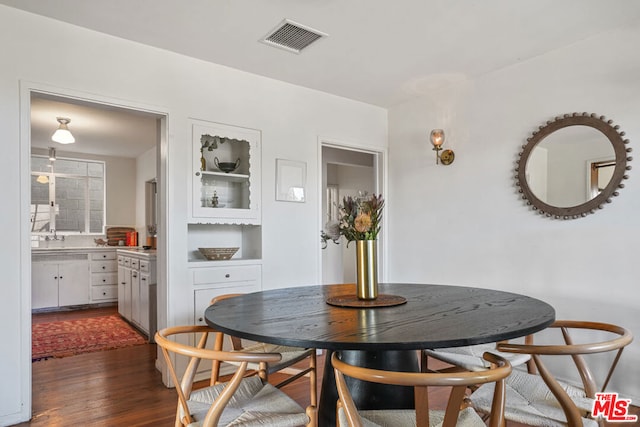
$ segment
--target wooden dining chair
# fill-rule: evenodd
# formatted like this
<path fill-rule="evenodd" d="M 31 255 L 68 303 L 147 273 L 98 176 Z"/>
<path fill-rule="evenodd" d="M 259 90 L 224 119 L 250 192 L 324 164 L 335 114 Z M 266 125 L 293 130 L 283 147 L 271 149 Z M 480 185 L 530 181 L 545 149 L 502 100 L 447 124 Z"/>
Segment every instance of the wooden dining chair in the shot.
<path fill-rule="evenodd" d="M 528 370 L 531 360 L 531 356 L 527 354 L 520 354 L 501 352 L 497 350 L 496 343 L 488 343 L 469 346 L 465 346 L 436 349 L 426 349 L 422 351 L 422 362 L 421 366 L 424 373 L 432 370 L 429 366 L 429 358 L 436 359 L 449 365 L 458 367 L 470 371 L 481 371 L 490 368 L 490 363 L 482 356 L 487 352 L 502 357 L 510 362 L 513 368 L 515 367 L 527 364 Z"/>
<path fill-rule="evenodd" d="M 554 344 L 516 344 L 507 342 L 497 343 L 497 350 L 517 354 L 530 354 L 539 374 L 532 374 L 515 369 L 506 382 L 506 398 L 505 419 L 533 426 L 558 427 L 573 427 L 605 425 L 603 420 L 594 420 L 590 415 L 597 392 L 605 392 L 625 346 L 632 342 L 633 338 L 631 333 L 623 327 L 605 323 L 582 321 L 559 320 L 547 328 L 562 337 L 562 344 L 558 343 L 557 338 Z M 585 356 L 609 352 L 610 358 L 597 361 L 609 366 L 606 376 L 599 387 L 592 370 L 588 366 Z M 469 397 L 476 410 L 485 412 L 490 410 L 492 391 L 491 385 L 483 385 Z M 555 377 L 542 360 L 567 360 L 562 366 L 555 365 L 562 378 L 568 380 L 569 370 L 573 367 L 579 377 L 580 386 L 574 385 Z M 584 337 L 589 334 L 590 340 Z M 593 364 L 595 360 L 589 359 Z"/>
<path fill-rule="evenodd" d="M 360 427 L 365 426 L 406 426 L 413 425 L 419 427 L 437 426 L 450 427 L 457 426 L 486 427 L 485 421 L 477 414 L 473 408 L 465 404 L 466 389 L 469 385 L 491 383 L 495 385 L 489 427 L 501 427 L 505 426 L 504 415 L 504 381 L 512 369 L 508 361 L 500 357 L 487 353 L 484 358 L 491 364 L 488 370 L 477 372 L 462 371 L 449 373 L 421 372 L 403 372 L 379 370 L 350 365 L 341 360 L 339 351 L 332 354 L 331 362 L 334 370 L 339 399 L 337 403 L 336 421 L 338 426 Z M 348 378 L 391 385 L 414 387 L 415 409 L 404 410 L 400 409 L 359 410 L 353 400 L 349 391 Z M 428 387 L 452 387 L 445 410 L 435 410 L 429 408 Z"/>
<path fill-rule="evenodd" d="M 316 349 L 312 348 L 303 348 L 256 342 L 248 342 L 237 337 L 227 335 L 231 343 L 231 346 L 234 351 L 243 351 L 255 353 L 277 353 L 281 355 L 281 359 L 277 361 L 266 362 L 261 364 L 255 363 L 249 363 L 248 367 L 250 372 L 259 375 L 264 381 L 268 381 L 270 375 L 277 372 L 287 375 L 285 379 L 275 384 L 275 387 L 280 388 L 300 378 L 309 377 L 310 395 L 310 405 L 317 406 L 317 367 Z M 241 295 L 243 294 L 225 294 L 212 298 L 211 304 Z M 293 366 L 294 364 L 307 360 L 307 365 L 301 369 Z"/>
<path fill-rule="evenodd" d="M 203 427 L 226 426 L 253 426 L 257 425 L 282 426 L 316 426 L 316 407 L 310 406 L 304 409 L 286 394 L 257 376 L 246 376 L 249 363 L 276 363 L 282 358 L 278 353 L 255 353 L 235 351 L 222 351 L 224 335 L 207 326 L 196 325 L 171 327 L 158 331 L 155 336 L 156 343 L 161 348 L 168 368 L 169 374 L 178 394 L 178 403 L 176 415 L 175 426 Z M 208 386 L 196 389 L 194 383 L 198 366 L 202 360 L 219 362 L 235 362 L 238 368 L 227 382 L 218 382 L 219 372 L 212 368 L 212 376 Z M 185 366 L 178 361 L 182 357 L 187 359 L 186 369 L 180 379 L 176 366 Z M 210 335 L 214 335 L 213 347 L 207 347 Z M 187 344 L 190 340 L 195 340 L 195 345 Z"/>

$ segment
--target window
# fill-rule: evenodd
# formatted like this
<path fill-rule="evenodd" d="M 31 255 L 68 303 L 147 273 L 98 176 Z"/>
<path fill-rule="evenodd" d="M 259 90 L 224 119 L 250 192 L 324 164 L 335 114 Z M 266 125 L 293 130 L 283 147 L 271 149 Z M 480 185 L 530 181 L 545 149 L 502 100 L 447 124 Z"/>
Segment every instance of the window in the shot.
<path fill-rule="evenodd" d="M 31 233 L 61 232 L 74 233 L 102 233 L 105 221 L 105 162 L 87 160 L 71 159 L 58 159 L 51 162 L 47 157 L 31 156 Z"/>

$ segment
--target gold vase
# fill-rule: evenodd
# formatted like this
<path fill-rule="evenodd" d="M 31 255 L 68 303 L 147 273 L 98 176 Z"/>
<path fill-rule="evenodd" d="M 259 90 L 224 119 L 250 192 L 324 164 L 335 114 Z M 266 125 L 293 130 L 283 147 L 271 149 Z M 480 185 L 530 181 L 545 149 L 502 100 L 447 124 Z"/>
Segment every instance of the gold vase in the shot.
<path fill-rule="evenodd" d="M 356 292 L 358 299 L 365 300 L 375 300 L 378 295 L 377 260 L 377 249 L 376 240 L 356 240 L 357 273 Z"/>

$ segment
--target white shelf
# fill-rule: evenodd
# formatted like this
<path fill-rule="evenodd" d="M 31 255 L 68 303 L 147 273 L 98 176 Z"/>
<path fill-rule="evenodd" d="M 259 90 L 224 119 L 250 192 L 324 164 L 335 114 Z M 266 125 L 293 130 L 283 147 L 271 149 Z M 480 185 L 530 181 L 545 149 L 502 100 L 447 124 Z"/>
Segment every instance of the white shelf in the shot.
<path fill-rule="evenodd" d="M 249 175 L 245 174 L 239 174 L 229 173 L 210 171 L 200 171 L 200 173 L 204 178 L 205 176 L 214 178 L 219 178 L 229 182 L 244 182 L 249 180 Z"/>
<path fill-rule="evenodd" d="M 262 264 L 262 260 L 258 259 L 242 258 L 226 260 L 215 260 L 197 259 L 193 258 L 188 260 L 189 267 L 205 267 L 224 266 L 243 265 L 247 265 Z"/>

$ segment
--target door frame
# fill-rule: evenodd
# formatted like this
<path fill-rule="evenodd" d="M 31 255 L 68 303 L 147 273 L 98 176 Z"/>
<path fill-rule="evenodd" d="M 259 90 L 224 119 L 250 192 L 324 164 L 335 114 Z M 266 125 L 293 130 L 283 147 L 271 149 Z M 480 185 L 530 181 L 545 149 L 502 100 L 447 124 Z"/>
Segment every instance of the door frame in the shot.
<path fill-rule="evenodd" d="M 318 155 L 318 175 L 317 179 L 318 185 L 318 214 L 317 218 L 318 228 L 318 237 L 320 232 L 324 228 L 323 205 L 323 196 L 326 186 L 323 180 L 323 156 L 322 151 L 323 147 L 328 147 L 342 150 L 366 153 L 374 155 L 375 183 L 376 193 L 382 194 L 386 204 L 388 192 L 388 149 L 385 147 L 381 147 L 346 141 L 341 139 L 329 137 L 319 136 L 317 145 Z M 387 274 L 387 262 L 388 258 L 387 253 L 387 245 L 384 231 L 388 229 L 388 215 L 383 214 L 381 228 L 383 231 L 378 240 L 378 261 L 380 282 L 384 282 L 388 281 Z M 317 284 L 323 284 L 322 271 L 322 259 L 323 255 L 321 245 L 318 245 L 317 258 Z M 343 240 L 340 244 L 347 244 Z"/>
<path fill-rule="evenodd" d="M 19 115 L 20 125 L 20 171 L 19 185 L 21 197 L 20 206 L 20 256 L 21 282 L 20 333 L 23 338 L 20 350 L 20 366 L 22 415 L 22 419 L 30 419 L 32 414 L 32 357 L 31 256 L 30 207 L 31 191 L 30 182 L 31 130 L 31 93 L 36 92 L 66 98 L 149 113 L 157 115 L 160 121 L 158 133 L 156 173 L 158 182 L 158 206 L 159 213 L 158 234 L 165 237 L 158 242 L 158 265 L 163 267 L 157 270 L 158 288 L 158 318 L 166 319 L 167 280 L 168 276 L 166 257 L 168 244 L 168 190 L 167 179 L 168 157 L 168 134 L 169 112 L 161 107 L 89 93 L 32 81 L 20 80 L 19 85 L 20 107 Z M 161 313 L 161 308 L 166 311 Z"/>

